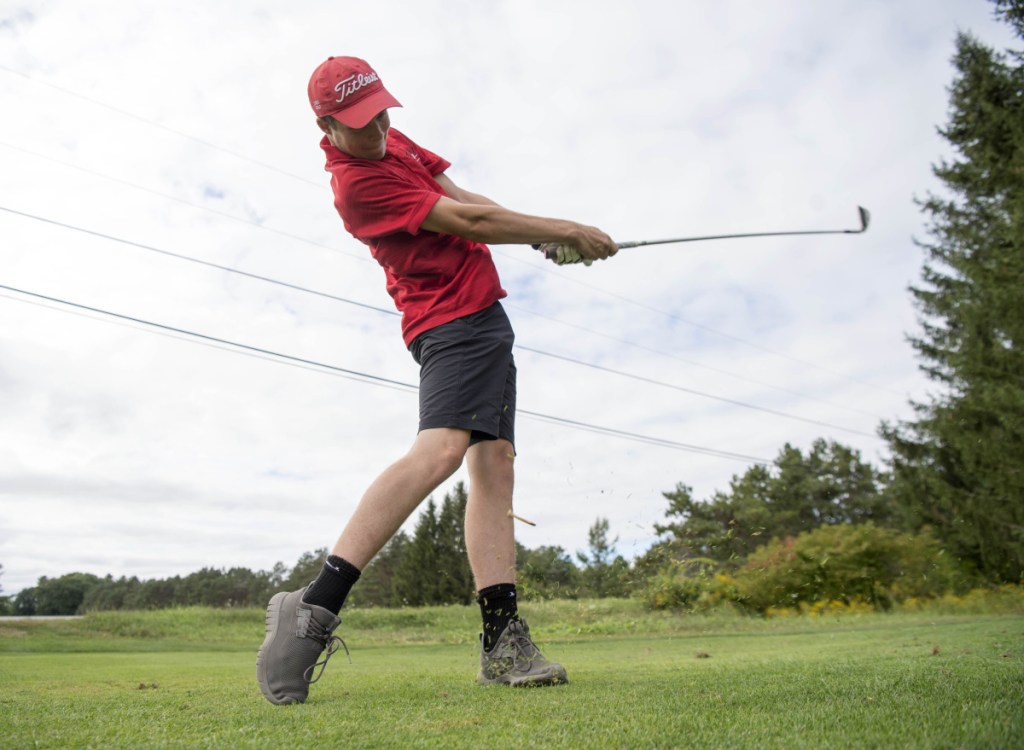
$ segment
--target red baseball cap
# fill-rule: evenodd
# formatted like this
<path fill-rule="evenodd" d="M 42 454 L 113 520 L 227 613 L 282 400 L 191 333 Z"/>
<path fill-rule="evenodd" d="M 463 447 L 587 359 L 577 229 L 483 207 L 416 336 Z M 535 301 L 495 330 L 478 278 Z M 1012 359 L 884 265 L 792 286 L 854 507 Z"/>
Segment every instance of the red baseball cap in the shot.
<path fill-rule="evenodd" d="M 332 56 L 318 66 L 311 77 L 308 86 L 308 94 L 311 105 L 317 117 L 332 116 L 350 128 L 362 128 L 384 109 L 402 106 L 384 87 L 379 77 L 366 61 L 353 57 L 336 57 Z"/>

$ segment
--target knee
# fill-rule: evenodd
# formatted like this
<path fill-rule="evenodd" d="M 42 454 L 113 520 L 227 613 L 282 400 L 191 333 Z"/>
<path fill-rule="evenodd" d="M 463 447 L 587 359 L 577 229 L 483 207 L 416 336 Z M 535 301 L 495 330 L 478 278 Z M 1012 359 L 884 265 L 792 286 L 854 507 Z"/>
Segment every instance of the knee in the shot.
<path fill-rule="evenodd" d="M 457 430 L 440 429 L 421 432 L 409 456 L 416 464 L 421 472 L 429 475 L 430 479 L 436 486 L 454 474 L 462 464 L 469 442 L 468 434 Z"/>
<path fill-rule="evenodd" d="M 443 482 L 453 474 L 461 467 L 466 451 L 465 447 L 455 444 L 446 444 L 439 447 L 433 457 L 433 463 L 438 483 Z"/>
<path fill-rule="evenodd" d="M 490 465 L 492 471 L 498 482 L 511 486 L 514 481 L 514 465 L 515 455 L 514 450 L 511 445 L 500 441 L 505 444 L 496 444 Z"/>
<path fill-rule="evenodd" d="M 514 464 L 515 454 L 513 445 L 504 439 L 477 443 L 471 451 L 470 469 L 471 479 L 480 482 L 485 482 L 493 486 L 511 486 L 514 481 Z"/>

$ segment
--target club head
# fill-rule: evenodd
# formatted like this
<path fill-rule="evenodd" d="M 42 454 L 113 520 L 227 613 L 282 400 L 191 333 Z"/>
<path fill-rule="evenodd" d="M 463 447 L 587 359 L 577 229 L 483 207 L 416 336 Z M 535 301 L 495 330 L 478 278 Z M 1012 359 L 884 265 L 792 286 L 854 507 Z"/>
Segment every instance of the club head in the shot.
<path fill-rule="evenodd" d="M 861 222 L 861 229 L 858 231 L 862 232 L 866 231 L 869 225 L 870 221 L 870 212 L 865 208 L 861 206 L 858 206 L 858 209 Z"/>

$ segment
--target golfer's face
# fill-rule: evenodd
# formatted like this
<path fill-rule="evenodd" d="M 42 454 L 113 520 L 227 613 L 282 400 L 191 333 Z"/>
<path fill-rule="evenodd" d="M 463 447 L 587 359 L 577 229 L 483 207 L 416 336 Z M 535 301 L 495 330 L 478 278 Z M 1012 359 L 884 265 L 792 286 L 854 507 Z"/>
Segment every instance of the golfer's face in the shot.
<path fill-rule="evenodd" d="M 377 160 L 382 159 L 386 151 L 386 137 L 390 126 L 390 122 L 387 110 L 382 110 L 363 128 L 351 128 L 334 119 L 329 137 L 334 146 L 353 157 Z"/>

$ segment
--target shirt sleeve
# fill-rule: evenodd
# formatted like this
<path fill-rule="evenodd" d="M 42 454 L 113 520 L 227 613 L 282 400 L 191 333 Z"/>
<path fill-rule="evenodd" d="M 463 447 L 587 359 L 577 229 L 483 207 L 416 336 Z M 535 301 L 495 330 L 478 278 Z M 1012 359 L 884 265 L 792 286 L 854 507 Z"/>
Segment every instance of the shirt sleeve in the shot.
<path fill-rule="evenodd" d="M 433 177 L 447 170 L 452 165 L 447 160 L 419 146 L 415 146 L 422 158 L 422 163 Z"/>
<path fill-rule="evenodd" d="M 360 170 L 358 174 L 350 174 L 344 189 L 336 190 L 336 206 L 354 236 L 361 239 L 374 239 L 398 232 L 417 234 L 423 221 L 443 194 L 439 186 L 434 190 L 413 185 L 399 177 L 380 172 L 364 172 Z"/>
<path fill-rule="evenodd" d="M 450 167 L 450 163 L 442 157 L 420 146 L 395 128 L 391 130 L 388 149 L 390 158 L 385 161 L 347 160 L 344 169 L 332 172 L 335 204 L 350 233 L 360 239 L 369 241 L 400 232 L 415 235 L 419 233 L 421 224 L 444 192 L 433 178 Z"/>

